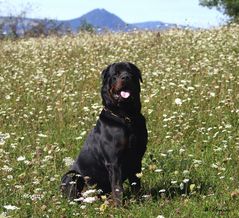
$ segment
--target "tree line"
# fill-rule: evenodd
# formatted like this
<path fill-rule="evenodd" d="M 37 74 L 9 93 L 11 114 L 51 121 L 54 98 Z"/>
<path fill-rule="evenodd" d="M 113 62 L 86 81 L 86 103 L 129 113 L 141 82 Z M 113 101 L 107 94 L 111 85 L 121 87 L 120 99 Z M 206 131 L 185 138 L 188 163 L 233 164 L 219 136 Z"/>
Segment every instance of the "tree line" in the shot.
<path fill-rule="evenodd" d="M 62 35 L 71 34 L 75 33 L 70 26 L 67 25 L 62 22 L 56 20 L 48 19 L 28 19 L 24 17 L 20 16 L 7 16 L 9 17 L 0 18 L 0 39 L 9 38 L 15 39 L 27 37 L 46 37 L 52 35 L 60 36 Z M 93 33 L 95 30 L 93 26 L 85 21 L 83 21 L 76 32 L 85 31 Z"/>
<path fill-rule="evenodd" d="M 205 6 L 209 8 L 215 8 L 221 12 L 229 17 L 229 21 L 236 22 L 238 23 L 239 21 L 239 0 L 199 0 L 199 4 L 203 6 Z"/>
<path fill-rule="evenodd" d="M 22 7 L 19 12 L 14 11 L 14 13 L 10 10 L 7 16 L 1 16 L 1 10 L 3 2 L 0 1 L 0 39 L 10 38 L 15 39 L 27 37 L 46 37 L 51 35 L 55 35 L 59 36 L 68 34 L 72 34 L 76 32 L 82 31 L 93 32 L 95 31 L 94 27 L 86 21 L 82 21 L 80 25 L 77 30 L 73 30 L 70 26 L 63 22 L 56 20 L 50 19 L 44 18 L 46 19 L 29 19 L 28 14 L 33 11 L 32 6 L 27 3 L 27 5 Z"/>
<path fill-rule="evenodd" d="M 58 35 L 66 33 L 68 30 L 62 23 L 51 20 L 46 19 L 42 20 L 29 20 L 19 16 L 10 16 L 12 17 L 7 17 L 1 18 L 0 25 L 0 37 L 3 38 L 15 38 L 13 39 L 24 37 L 36 37 L 54 35 Z"/>
<path fill-rule="evenodd" d="M 30 7 L 27 9 L 22 9 L 19 13 L 14 15 L 10 13 L 9 16 L 1 17 L 0 15 L 0 39 L 7 38 L 36 37 L 45 37 L 51 35 L 64 35 L 68 33 L 72 33 L 72 28 L 63 23 L 56 20 L 48 19 L 28 19 L 27 16 Z M 229 17 L 229 21 L 239 22 L 239 0 L 199 0 L 199 4 L 206 7 L 211 8 L 215 8 Z M 83 21 L 79 27 L 78 31 L 82 31 L 93 32 L 95 31 L 93 26 L 85 21 Z M 0 7 L 2 2 L 0 0 Z"/>

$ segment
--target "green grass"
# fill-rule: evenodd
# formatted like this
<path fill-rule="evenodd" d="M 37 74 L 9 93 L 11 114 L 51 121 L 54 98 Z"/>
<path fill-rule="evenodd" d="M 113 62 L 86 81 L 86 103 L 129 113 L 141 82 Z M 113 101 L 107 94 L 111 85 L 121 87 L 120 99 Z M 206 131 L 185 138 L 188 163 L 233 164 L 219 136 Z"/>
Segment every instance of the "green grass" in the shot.
<path fill-rule="evenodd" d="M 0 41 L 0 212 L 0 217 L 156 217 L 160 215 L 166 217 L 239 217 L 239 169 L 239 60 L 238 56 L 239 40 L 239 25 L 230 26 L 211 30 L 171 30 L 160 33 L 149 32 L 124 33 L 97 35 L 84 33 L 76 36 L 66 36 L 62 38 L 53 37 L 45 39 L 24 39 L 17 41 Z M 67 159 L 76 157 L 88 132 L 93 126 L 102 108 L 100 94 L 101 81 L 100 72 L 109 64 L 118 61 L 129 61 L 135 63 L 142 71 L 143 80 L 141 97 L 142 101 L 142 111 L 146 118 L 149 135 L 148 148 L 143 160 L 142 179 L 142 195 L 136 199 L 131 195 L 127 182 L 125 186 L 125 206 L 117 209 L 108 203 L 108 199 L 91 203 L 76 204 L 63 199 L 59 190 L 60 178 L 68 170 Z M 5 208 L 10 205 L 17 207 L 12 210 Z"/>

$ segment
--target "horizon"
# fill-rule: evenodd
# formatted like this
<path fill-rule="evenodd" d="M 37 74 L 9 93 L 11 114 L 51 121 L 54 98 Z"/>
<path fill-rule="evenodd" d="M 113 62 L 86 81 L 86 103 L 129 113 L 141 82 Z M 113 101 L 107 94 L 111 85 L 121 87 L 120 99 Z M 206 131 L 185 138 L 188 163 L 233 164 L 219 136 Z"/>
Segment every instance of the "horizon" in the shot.
<path fill-rule="evenodd" d="M 62 21 L 70 20 L 78 18 L 91 11 L 97 9 L 103 9 L 117 16 L 126 23 L 130 24 L 146 22 L 160 22 L 181 25 L 186 25 L 205 28 L 216 27 L 224 24 L 227 19 L 228 18 L 215 9 L 210 9 L 205 7 L 199 6 L 199 0 L 171 0 L 169 3 L 162 0 L 143 0 L 139 2 L 135 0 L 131 0 L 130 2 L 122 4 L 122 1 L 116 0 L 113 3 L 109 0 L 92 0 L 89 2 L 84 2 L 73 0 L 61 1 L 53 0 L 49 1 L 45 0 L 29 0 L 27 3 L 22 0 L 12 0 L 11 3 L 5 0 L 1 2 L 0 16 L 5 15 L 6 17 L 10 11 L 11 14 L 18 13 L 23 9 L 28 8 L 29 12 L 26 17 L 31 18 L 42 19 L 47 18 Z"/>

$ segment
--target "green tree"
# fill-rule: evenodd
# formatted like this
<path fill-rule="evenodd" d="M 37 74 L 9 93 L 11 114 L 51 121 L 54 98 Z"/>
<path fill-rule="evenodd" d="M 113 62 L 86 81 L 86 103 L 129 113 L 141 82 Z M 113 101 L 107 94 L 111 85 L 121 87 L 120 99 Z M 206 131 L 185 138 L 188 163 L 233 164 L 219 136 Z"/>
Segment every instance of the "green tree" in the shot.
<path fill-rule="evenodd" d="M 89 23 L 85 20 L 83 20 L 79 28 L 79 31 L 87 32 L 94 33 L 95 31 L 95 29 L 93 25 Z"/>
<path fill-rule="evenodd" d="M 205 6 L 211 8 L 215 7 L 220 11 L 224 13 L 224 14 L 229 16 L 233 21 L 239 21 L 239 0 L 199 0 L 200 5 Z"/>
<path fill-rule="evenodd" d="M 24 33 L 24 36 L 33 37 L 38 37 L 42 36 L 46 37 L 50 35 L 55 35 L 59 36 L 64 34 L 67 32 L 68 32 L 67 26 L 65 25 L 61 22 L 54 20 L 48 19 L 44 19 L 42 20 L 38 20 L 34 21 Z"/>

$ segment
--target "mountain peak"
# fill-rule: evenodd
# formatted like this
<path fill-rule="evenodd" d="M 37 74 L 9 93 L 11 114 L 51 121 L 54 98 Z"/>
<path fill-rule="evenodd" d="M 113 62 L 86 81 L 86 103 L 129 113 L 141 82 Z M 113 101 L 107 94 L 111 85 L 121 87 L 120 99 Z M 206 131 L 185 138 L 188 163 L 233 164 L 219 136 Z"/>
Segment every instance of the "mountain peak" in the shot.
<path fill-rule="evenodd" d="M 142 23 L 128 24 L 121 19 L 121 18 L 110 12 L 102 8 L 97 8 L 85 14 L 80 17 L 75 19 L 69 20 L 67 22 L 72 29 L 76 32 L 83 23 L 87 23 L 91 25 L 100 31 L 101 30 L 107 29 L 113 31 L 127 31 L 137 29 L 155 30 L 164 29 L 175 27 L 175 24 L 169 24 L 158 21 L 154 22 L 146 22 Z"/>
<path fill-rule="evenodd" d="M 107 13 L 112 14 L 103 8 L 97 8 L 87 13 L 93 12 L 94 13 Z"/>
<path fill-rule="evenodd" d="M 113 17 L 117 17 L 117 16 L 102 8 L 103 9 L 96 8 L 98 9 L 92 9 L 94 10 L 90 11 L 82 16 L 80 17 L 87 17 L 98 16 L 98 18 L 101 18 L 105 16 L 111 17 L 109 16 Z"/>
<path fill-rule="evenodd" d="M 84 21 L 92 25 L 97 28 L 102 27 L 102 26 L 108 29 L 117 30 L 124 29 L 127 25 L 124 21 L 114 14 L 107 11 L 107 10 L 97 8 L 99 9 L 95 9 L 87 13 L 80 17 L 80 21 Z"/>

